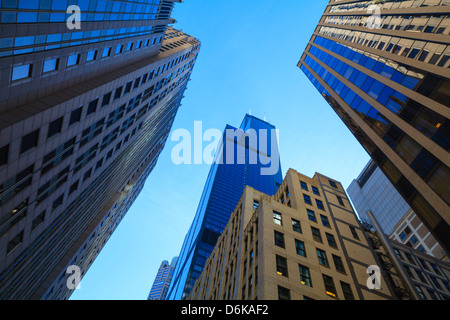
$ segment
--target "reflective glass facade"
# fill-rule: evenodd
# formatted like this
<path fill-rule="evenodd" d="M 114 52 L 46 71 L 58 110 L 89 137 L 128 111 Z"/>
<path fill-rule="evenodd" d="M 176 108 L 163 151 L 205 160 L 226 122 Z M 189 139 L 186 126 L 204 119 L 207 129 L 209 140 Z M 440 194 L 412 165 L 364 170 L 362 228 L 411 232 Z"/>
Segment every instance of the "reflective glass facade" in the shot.
<path fill-rule="evenodd" d="M 239 152 L 234 152 L 234 162 L 214 163 L 211 168 L 204 189 L 194 220 L 189 230 L 182 247 L 174 277 L 167 296 L 167 300 L 178 300 L 185 299 L 189 294 L 196 280 L 199 276 L 219 237 L 228 222 L 230 215 L 234 210 L 239 201 L 246 186 L 250 186 L 257 190 L 273 196 L 283 180 L 281 166 L 278 164 L 278 171 L 272 175 L 261 175 L 261 168 L 268 167 L 258 158 L 258 163 L 249 162 L 251 151 L 247 145 L 245 151 L 245 163 L 239 164 L 237 158 Z M 273 125 L 247 114 L 239 128 L 246 131 L 250 129 L 270 131 L 276 129 Z M 224 138 L 227 130 L 234 131 L 238 129 L 227 124 L 224 134 Z M 225 146 L 222 151 L 223 160 L 227 157 Z M 272 139 L 270 132 L 267 141 L 277 141 Z M 269 142 L 268 150 L 272 149 Z M 236 151 L 240 148 L 235 144 Z M 258 146 L 260 137 L 258 135 Z"/>
<path fill-rule="evenodd" d="M 450 17 L 448 13 L 449 1 L 386 1 L 379 5 L 381 14 L 379 28 L 369 28 L 368 23 L 372 13 L 367 11 L 370 1 L 349 1 L 344 4 L 334 1 L 330 2 L 299 63 L 301 69 L 349 128 L 403 197 L 446 249 L 450 248 L 449 228 L 450 216 L 449 204 L 450 200 L 450 152 L 450 108 L 449 49 Z"/>
<path fill-rule="evenodd" d="M 164 147 L 183 97 L 200 48 L 200 42 L 195 38 L 169 26 L 173 21 L 170 16 L 175 1 L 51 1 L 41 0 L 17 1 L 1 0 L 0 67 L 0 300 L 27 299 L 44 299 L 53 300 L 68 299 L 75 290 L 67 285 L 67 267 L 79 266 L 82 279 L 141 191 L 147 178 L 153 170 Z M 81 5 L 81 30 L 71 29 L 62 21 L 45 21 L 21 23 L 4 21 L 4 17 L 29 13 L 65 15 L 65 5 Z M 103 20 L 93 21 L 90 17 L 100 12 L 104 13 Z M 153 15 L 133 20 L 128 13 Z M 114 22 L 108 12 L 117 11 L 121 12 Z"/>

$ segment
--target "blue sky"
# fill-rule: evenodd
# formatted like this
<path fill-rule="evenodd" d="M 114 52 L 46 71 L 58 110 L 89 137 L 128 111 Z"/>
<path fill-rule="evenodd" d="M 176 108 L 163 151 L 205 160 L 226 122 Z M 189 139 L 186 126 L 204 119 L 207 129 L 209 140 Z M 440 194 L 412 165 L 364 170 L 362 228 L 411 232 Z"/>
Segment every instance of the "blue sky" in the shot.
<path fill-rule="evenodd" d="M 338 117 L 296 65 L 300 58 L 329 0 L 255 0 L 251 1 L 233 0 L 188 0 L 177 5 L 172 16 L 178 21 L 174 26 L 201 40 L 202 47 L 184 99 L 172 129 L 186 129 L 193 132 L 194 121 L 203 121 L 203 131 L 211 128 L 223 130 L 226 124 L 239 126 L 245 114 L 249 112 L 258 117 L 267 119 L 279 129 L 280 152 L 283 174 L 290 168 L 312 177 L 316 171 L 342 182 L 345 188 L 357 177 L 370 158 Z M 177 143 L 169 139 L 156 167 L 148 179 L 144 189 L 81 282 L 81 288 L 72 295 L 71 300 L 137 300 L 146 299 L 162 260 L 170 260 L 179 254 L 184 238 L 193 219 L 209 170 L 209 165 L 174 165 L 171 160 L 171 151 Z"/>

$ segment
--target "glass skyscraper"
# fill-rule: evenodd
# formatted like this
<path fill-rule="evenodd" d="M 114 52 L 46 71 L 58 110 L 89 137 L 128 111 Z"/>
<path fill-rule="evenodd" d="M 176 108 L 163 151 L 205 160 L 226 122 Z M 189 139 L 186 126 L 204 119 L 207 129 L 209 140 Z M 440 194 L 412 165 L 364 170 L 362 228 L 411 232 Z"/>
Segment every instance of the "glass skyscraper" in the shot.
<path fill-rule="evenodd" d="M 73 292 L 75 280 L 84 276 L 142 189 L 147 178 L 152 171 L 163 149 L 184 94 L 200 48 L 199 40 L 169 26 L 175 22 L 170 16 L 176 0 L 118 1 L 92 0 L 1 0 L 0 5 L 0 253 L 0 299 L 68 299 Z M 65 13 L 70 5 L 77 5 L 81 11 L 78 16 L 81 29 L 65 22 L 71 20 L 74 12 Z"/>
<path fill-rule="evenodd" d="M 402 196 L 448 253 L 450 249 L 450 168 L 450 121 L 450 76 L 449 72 L 450 62 L 450 0 L 395 1 L 391 0 L 377 2 L 361 0 L 357 1 L 339 1 L 331 0 L 328 5 L 298 65 L 350 130 Z"/>
<path fill-rule="evenodd" d="M 193 222 L 184 241 L 179 257 L 174 276 L 166 300 L 179 300 L 187 298 L 196 280 L 199 276 L 220 235 L 228 222 L 230 215 L 235 209 L 246 186 L 250 186 L 259 191 L 273 196 L 283 180 L 278 150 L 276 128 L 267 122 L 247 114 L 239 129 L 229 125 L 227 125 L 223 135 L 223 141 L 230 142 L 219 144 L 216 160 L 211 167 L 196 214 Z M 253 132 L 257 134 L 243 141 L 226 134 L 240 132 Z M 275 168 L 272 172 L 263 173 L 270 165 Z M 232 157 L 229 156 L 231 150 L 234 150 Z M 245 154 L 245 159 L 239 156 Z M 269 158 L 272 163 L 268 163 Z"/>
<path fill-rule="evenodd" d="M 160 266 L 148 297 L 147 300 L 165 300 L 166 295 L 171 282 L 177 261 L 177 257 L 172 259 L 171 264 L 167 261 L 163 261 Z"/>

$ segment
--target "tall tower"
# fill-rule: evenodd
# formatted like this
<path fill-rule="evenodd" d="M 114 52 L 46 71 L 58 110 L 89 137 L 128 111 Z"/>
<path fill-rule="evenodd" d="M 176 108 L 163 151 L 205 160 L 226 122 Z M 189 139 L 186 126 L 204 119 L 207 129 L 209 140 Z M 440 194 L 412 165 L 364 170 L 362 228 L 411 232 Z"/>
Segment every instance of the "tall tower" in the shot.
<path fill-rule="evenodd" d="M 163 261 L 157 273 L 157 275 L 153 284 L 147 300 L 165 300 L 166 295 L 171 282 L 177 261 L 177 257 L 172 259 L 171 264 L 167 261 Z"/>
<path fill-rule="evenodd" d="M 0 66 L 1 81 L 0 89 L 0 299 L 67 299 L 73 291 L 68 275 L 81 279 L 138 195 L 164 147 L 195 63 L 200 45 L 198 40 L 169 26 L 174 21 L 170 16 L 175 1 L 75 1 L 81 9 L 81 30 L 68 27 L 67 1 L 1 1 Z M 78 271 L 73 274 L 66 273 L 70 265 Z"/>
<path fill-rule="evenodd" d="M 450 185 L 450 157 L 449 153 L 450 143 L 450 71 L 450 19 L 448 15 L 450 4 L 447 0 L 425 1 L 384 1 L 377 3 L 370 1 L 330 1 L 298 65 L 347 126 L 398 191 L 448 253 L 450 249 Z"/>
<path fill-rule="evenodd" d="M 239 200 L 244 189 L 247 185 L 271 195 L 275 194 L 282 181 L 282 175 L 278 150 L 277 134 L 275 127 L 267 122 L 247 114 L 244 119 L 239 129 L 228 124 L 223 134 L 223 143 L 219 145 L 216 160 L 211 167 L 195 217 L 182 246 L 174 276 L 168 293 L 167 300 L 179 300 L 187 298 L 196 280 L 202 271 L 205 263 L 228 221 L 230 216 Z M 270 167 L 274 170 L 264 171 Z M 249 134 L 240 136 L 244 132 Z"/>

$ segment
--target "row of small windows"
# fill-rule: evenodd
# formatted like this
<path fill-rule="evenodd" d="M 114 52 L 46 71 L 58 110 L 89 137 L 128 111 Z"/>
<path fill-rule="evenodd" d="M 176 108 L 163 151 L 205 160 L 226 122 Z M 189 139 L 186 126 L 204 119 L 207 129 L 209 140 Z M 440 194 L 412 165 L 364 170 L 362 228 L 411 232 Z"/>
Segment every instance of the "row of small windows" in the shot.
<path fill-rule="evenodd" d="M 3 0 L 1 4 L 1 9 L 7 9 L 1 16 L 2 23 L 25 23 L 48 22 L 65 22 L 72 14 L 66 13 L 69 6 L 76 5 L 80 8 L 81 21 L 92 21 L 145 20 L 155 20 L 160 0 L 146 1 L 142 0 L 131 2 L 98 0 L 43 0 L 39 1 L 21 0 Z M 19 9 L 17 13 L 14 9 Z"/>
<path fill-rule="evenodd" d="M 312 278 L 310 269 L 306 266 L 300 264 L 298 265 L 299 275 L 299 279 L 301 284 L 309 287 L 313 287 Z M 327 275 L 322 274 L 323 282 L 326 294 L 334 298 L 338 298 L 338 294 L 335 286 L 333 278 Z M 281 256 L 276 255 L 276 268 L 277 274 L 281 276 L 288 277 L 288 272 L 287 259 Z M 351 289 L 350 285 L 346 283 L 341 281 L 342 291 L 346 300 L 354 300 L 354 296 Z M 290 290 L 280 286 L 278 291 L 280 300 L 290 300 Z M 338 256 L 334 256 L 338 265 L 342 265 L 342 261 Z M 320 257 L 323 253 L 318 250 L 319 260 L 324 258 Z"/>
<path fill-rule="evenodd" d="M 276 225 L 283 226 L 283 218 L 281 213 L 273 211 L 273 221 Z M 300 221 L 292 218 L 291 220 L 292 224 L 292 227 L 295 232 L 302 233 L 302 229 Z M 311 227 L 314 240 L 318 242 L 323 242 L 321 234 L 319 229 Z M 328 218 L 324 215 L 320 215 L 321 221 L 323 226 L 332 229 Z M 308 219 L 313 222 L 317 223 L 317 219 L 315 213 L 311 210 L 307 210 Z M 331 234 L 326 233 L 329 245 L 333 247 L 337 247 L 334 238 Z M 351 232 L 354 239 L 356 240 L 360 240 L 359 236 L 356 230 L 356 228 L 350 225 L 349 228 Z"/>
<path fill-rule="evenodd" d="M 12 68 L 12 72 L 11 79 L 13 82 L 33 77 L 33 64 L 26 64 L 24 65 L 16 66 Z M 60 69 L 60 58 L 55 58 L 53 59 L 45 60 L 43 64 L 42 74 L 45 74 L 56 71 Z M 68 55 L 66 65 L 67 69 L 68 68 L 80 65 L 81 61 L 81 53 Z M 116 46 L 114 53 L 115 56 L 125 52 L 129 52 L 133 50 L 134 46 L 133 42 L 126 45 L 120 45 Z M 95 61 L 98 57 L 98 50 L 92 50 L 87 53 L 85 63 Z M 101 59 L 107 58 L 112 56 L 113 47 L 107 47 L 102 50 L 101 55 Z M 136 50 L 150 45 L 150 39 L 146 39 L 144 43 L 142 40 L 136 42 Z M 159 44 L 162 40 L 162 36 L 158 38 L 153 38 L 151 45 Z"/>

